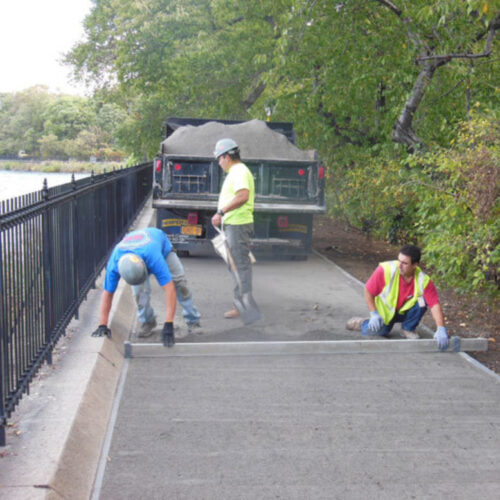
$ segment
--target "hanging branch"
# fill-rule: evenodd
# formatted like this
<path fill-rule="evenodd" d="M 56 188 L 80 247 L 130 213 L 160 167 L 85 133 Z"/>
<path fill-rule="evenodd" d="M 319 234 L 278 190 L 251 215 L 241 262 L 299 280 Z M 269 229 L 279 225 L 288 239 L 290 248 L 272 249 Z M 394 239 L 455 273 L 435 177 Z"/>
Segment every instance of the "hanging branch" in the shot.
<path fill-rule="evenodd" d="M 394 125 L 392 136 L 393 141 L 407 145 L 413 149 L 424 145 L 412 127 L 414 116 L 435 73 L 436 69 L 448 63 L 453 59 L 461 58 L 468 59 L 475 59 L 489 57 L 492 52 L 492 43 L 497 30 L 500 29 L 500 11 L 496 16 L 487 30 L 476 37 L 475 42 L 479 41 L 487 34 L 487 39 L 484 50 L 480 54 L 460 53 L 452 53 L 444 55 L 431 55 L 432 50 L 420 35 L 412 30 L 413 21 L 409 18 L 403 18 L 403 12 L 391 0 L 375 0 L 399 17 L 406 26 L 408 37 L 418 49 L 421 54 L 416 60 L 416 64 L 421 68 L 411 93 L 404 105 L 403 109 Z"/>
<path fill-rule="evenodd" d="M 488 35 L 483 52 L 477 54 L 465 53 L 454 53 L 443 55 L 432 55 L 420 57 L 417 58 L 417 63 L 428 60 L 444 60 L 448 62 L 452 59 L 456 59 L 460 58 L 465 59 L 475 59 L 489 57 L 492 52 L 492 44 L 497 30 L 500 29 L 500 13 L 499 13 L 487 31 L 477 36 L 475 41 L 480 41 L 486 32 Z"/>

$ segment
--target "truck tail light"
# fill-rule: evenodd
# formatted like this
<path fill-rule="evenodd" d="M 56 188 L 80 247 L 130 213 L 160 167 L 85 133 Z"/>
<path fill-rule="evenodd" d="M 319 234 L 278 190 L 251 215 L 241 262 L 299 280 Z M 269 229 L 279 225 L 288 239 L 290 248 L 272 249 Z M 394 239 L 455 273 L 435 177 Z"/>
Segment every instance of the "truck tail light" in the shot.
<path fill-rule="evenodd" d="M 289 224 L 288 217 L 289 216 L 278 216 L 277 220 L 277 224 L 279 228 L 287 228 Z"/>
<path fill-rule="evenodd" d="M 177 163 L 174 165 L 174 169 L 177 171 L 180 171 L 182 168 L 181 164 Z"/>
<path fill-rule="evenodd" d="M 187 220 L 189 225 L 196 225 L 198 222 L 199 217 L 197 212 L 189 212 L 188 215 Z"/>
<path fill-rule="evenodd" d="M 323 179 L 324 178 L 325 170 L 323 166 L 320 166 L 318 172 L 319 179 Z"/>
<path fill-rule="evenodd" d="M 157 173 L 161 172 L 162 167 L 162 163 L 161 159 L 156 159 L 156 165 L 155 169 Z"/>
<path fill-rule="evenodd" d="M 299 169 L 298 172 L 299 176 L 304 176 L 306 172 L 304 169 Z"/>

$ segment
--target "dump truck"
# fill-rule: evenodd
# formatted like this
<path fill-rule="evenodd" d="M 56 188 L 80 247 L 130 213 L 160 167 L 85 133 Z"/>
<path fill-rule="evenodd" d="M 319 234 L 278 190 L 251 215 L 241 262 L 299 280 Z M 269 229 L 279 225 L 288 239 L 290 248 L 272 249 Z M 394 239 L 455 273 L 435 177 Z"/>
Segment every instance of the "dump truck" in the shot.
<path fill-rule="evenodd" d="M 223 138 L 231 138 L 238 144 L 242 161 L 248 166 L 255 180 L 254 235 L 251 241 L 251 248 L 255 254 L 302 260 L 306 259 L 312 248 L 313 215 L 325 213 L 325 170 L 315 150 L 301 150 L 295 144 L 295 134 L 292 123 L 280 122 L 266 122 L 259 120 L 239 121 L 181 118 L 169 118 L 166 123 L 166 133 L 159 152 L 153 163 L 153 193 L 152 204 L 157 212 L 157 226 L 165 231 L 179 254 L 186 255 L 205 246 L 211 247 L 210 242 L 217 233 L 210 221 L 217 209 L 218 196 L 225 175 L 213 153 L 216 142 Z"/>

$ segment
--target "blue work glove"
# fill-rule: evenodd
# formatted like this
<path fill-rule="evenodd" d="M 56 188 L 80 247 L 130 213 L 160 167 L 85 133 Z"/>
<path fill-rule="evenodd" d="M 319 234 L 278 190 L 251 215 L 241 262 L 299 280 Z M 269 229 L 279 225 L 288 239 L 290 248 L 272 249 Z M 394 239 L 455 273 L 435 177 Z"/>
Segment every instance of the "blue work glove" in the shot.
<path fill-rule="evenodd" d="M 367 327 L 369 331 L 375 333 L 379 331 L 382 327 L 384 324 L 383 320 L 379 313 L 376 311 L 371 311 L 370 313 L 370 317 L 369 322 Z"/>
<path fill-rule="evenodd" d="M 446 329 L 444 326 L 439 326 L 436 331 L 433 337 L 437 341 L 439 349 L 443 351 L 447 349 L 449 344 L 449 341 Z"/>
<path fill-rule="evenodd" d="M 175 338 L 173 328 L 173 323 L 171 322 L 165 322 L 163 328 L 162 333 L 162 337 L 163 345 L 167 347 L 172 347 L 175 343 Z"/>
<path fill-rule="evenodd" d="M 112 337 L 111 330 L 105 325 L 99 325 L 99 327 L 90 335 L 94 337 L 99 337 L 106 336 L 111 339 Z"/>

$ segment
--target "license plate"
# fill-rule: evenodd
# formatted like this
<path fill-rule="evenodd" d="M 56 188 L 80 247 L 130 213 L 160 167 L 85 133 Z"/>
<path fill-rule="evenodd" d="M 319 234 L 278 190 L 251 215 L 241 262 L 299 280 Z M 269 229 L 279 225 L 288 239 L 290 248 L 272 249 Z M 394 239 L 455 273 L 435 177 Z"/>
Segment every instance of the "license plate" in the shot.
<path fill-rule="evenodd" d="M 202 226 L 200 225 L 190 225 L 186 226 L 182 226 L 181 229 L 181 234 L 187 235 L 200 236 L 201 236 L 202 232 Z"/>

